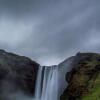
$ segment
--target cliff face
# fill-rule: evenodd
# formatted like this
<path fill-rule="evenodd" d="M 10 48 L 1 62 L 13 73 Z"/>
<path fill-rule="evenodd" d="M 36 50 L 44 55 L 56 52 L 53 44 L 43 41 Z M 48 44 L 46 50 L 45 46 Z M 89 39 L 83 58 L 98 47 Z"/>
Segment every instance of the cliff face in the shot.
<path fill-rule="evenodd" d="M 2 96 L 6 94 L 6 95 L 12 93 L 14 93 L 16 91 L 22 91 L 24 93 L 28 94 L 32 94 L 32 95 L 34 94 L 35 84 L 37 72 L 39 64 L 34 61 L 33 61 L 26 57 L 20 56 L 10 53 L 5 52 L 4 50 L 0 50 L 0 100 L 2 100 L 3 97 Z"/>
<path fill-rule="evenodd" d="M 67 81 L 69 85 L 68 86 L 64 92 L 61 96 L 61 100 L 100 100 L 100 54 L 92 53 L 78 53 L 75 58 L 74 62 L 73 63 L 73 69 L 69 72 L 66 74 L 66 81 Z"/>

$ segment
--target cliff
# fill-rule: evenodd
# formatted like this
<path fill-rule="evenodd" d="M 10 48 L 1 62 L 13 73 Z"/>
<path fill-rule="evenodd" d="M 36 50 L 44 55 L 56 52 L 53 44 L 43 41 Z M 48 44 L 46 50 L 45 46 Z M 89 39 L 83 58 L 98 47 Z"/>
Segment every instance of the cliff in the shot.
<path fill-rule="evenodd" d="M 61 94 L 61 99 L 59 100 L 100 100 L 100 54 L 94 53 L 78 53 L 75 57 L 74 61 L 73 62 L 73 69 L 69 72 L 66 74 L 66 80 L 68 83 L 68 87 L 66 87 L 66 88 L 62 95 Z"/>
<path fill-rule="evenodd" d="M 2 50 L 0 50 L 0 100 L 2 100 L 2 96 L 6 94 L 6 95 L 10 93 L 14 93 L 16 91 L 21 91 L 25 94 L 30 94 L 28 95 L 32 94 L 33 95 L 34 93 L 36 78 L 38 68 L 39 64 L 34 61 L 32 61 L 32 60 L 28 58 L 23 56 L 19 56 L 11 53 L 7 53 L 6 51 Z"/>
<path fill-rule="evenodd" d="M 63 86 L 63 88 L 62 90 L 58 91 L 63 94 L 60 97 L 60 100 L 100 100 L 100 54 L 94 53 L 79 53 L 75 56 L 71 57 L 58 65 L 60 74 L 61 74 L 60 79 L 63 81 L 61 82 L 60 80 L 59 86 Z M 23 56 L 19 56 L 15 54 L 9 53 L 3 50 L 0 50 L 0 100 L 7 100 L 9 99 L 5 97 L 10 94 L 8 93 L 13 94 L 17 91 L 17 94 L 20 90 L 23 94 L 31 96 L 35 95 L 34 94 L 36 80 L 37 74 L 38 69 L 40 65 L 36 62 L 28 58 Z M 65 78 L 63 77 L 66 77 L 66 82 L 68 82 L 68 84 L 65 84 Z M 8 100 L 13 100 L 14 99 L 10 99 Z M 63 90 L 64 89 L 64 92 L 62 93 Z M 18 98 L 17 100 L 19 100 Z"/>

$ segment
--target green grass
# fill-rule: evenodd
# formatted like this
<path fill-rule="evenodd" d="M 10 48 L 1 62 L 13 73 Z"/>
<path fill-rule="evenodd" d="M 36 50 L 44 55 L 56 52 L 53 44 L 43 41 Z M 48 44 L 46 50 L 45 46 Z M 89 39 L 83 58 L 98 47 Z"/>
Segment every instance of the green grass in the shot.
<path fill-rule="evenodd" d="M 100 73 L 98 77 L 95 81 L 94 87 L 90 90 L 89 96 L 88 94 L 85 98 L 84 96 L 82 100 L 100 100 Z"/>
<path fill-rule="evenodd" d="M 83 100 L 100 100 L 100 88 L 96 87 L 98 88 L 96 88 L 91 92 L 93 93 L 89 93 L 91 94 L 87 96 L 82 99 Z"/>

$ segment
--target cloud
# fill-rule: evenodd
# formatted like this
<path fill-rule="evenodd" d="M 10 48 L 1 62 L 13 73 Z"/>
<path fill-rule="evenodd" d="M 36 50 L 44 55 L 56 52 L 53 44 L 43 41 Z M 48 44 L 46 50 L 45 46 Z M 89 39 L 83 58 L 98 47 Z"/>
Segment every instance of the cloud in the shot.
<path fill-rule="evenodd" d="M 100 6 L 100 1 L 98 0 L 74 0 L 44 0 L 43 1 L 37 0 L 24 0 L 24 2 L 19 0 L 1 0 L 0 3 L 0 16 L 1 14 L 0 21 L 0 47 L 8 50 L 9 51 L 13 52 L 30 57 L 34 60 L 34 59 L 43 65 L 45 64 L 48 65 L 52 64 L 56 64 L 60 62 L 68 57 L 73 55 L 79 51 L 85 52 L 84 51 L 100 52 L 99 41 L 100 41 L 99 37 L 100 27 L 100 16 L 99 12 Z"/>

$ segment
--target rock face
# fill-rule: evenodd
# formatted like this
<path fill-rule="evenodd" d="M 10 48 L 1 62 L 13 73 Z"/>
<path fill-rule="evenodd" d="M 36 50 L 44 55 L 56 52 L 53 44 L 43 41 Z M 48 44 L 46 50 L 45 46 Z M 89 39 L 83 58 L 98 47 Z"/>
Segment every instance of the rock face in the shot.
<path fill-rule="evenodd" d="M 65 79 L 65 76 L 67 72 L 70 72 L 73 66 L 71 65 L 73 65 L 74 57 L 75 56 L 73 56 L 69 58 L 60 63 L 57 67 L 59 68 L 59 77 L 58 81 L 59 85 L 59 90 L 58 88 L 59 97 L 61 95 L 68 84 L 67 83 Z"/>
<path fill-rule="evenodd" d="M 27 94 L 31 94 L 33 95 L 34 93 L 36 78 L 37 73 L 39 65 L 39 64 L 34 61 L 33 61 L 28 58 L 23 56 L 19 56 L 14 54 L 5 52 L 4 50 L 0 50 L 0 100 L 3 100 L 2 97 L 3 99 L 2 95 L 6 94 L 7 96 L 7 93 L 14 93 L 14 91 L 22 91 L 22 92 Z"/>
<path fill-rule="evenodd" d="M 100 100 L 100 54 L 92 53 L 78 53 L 75 58 L 74 62 L 73 63 L 73 69 L 69 72 L 66 74 L 66 81 L 67 81 L 69 85 L 68 86 L 64 92 L 61 96 L 61 100 Z"/>

